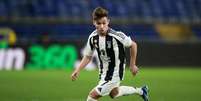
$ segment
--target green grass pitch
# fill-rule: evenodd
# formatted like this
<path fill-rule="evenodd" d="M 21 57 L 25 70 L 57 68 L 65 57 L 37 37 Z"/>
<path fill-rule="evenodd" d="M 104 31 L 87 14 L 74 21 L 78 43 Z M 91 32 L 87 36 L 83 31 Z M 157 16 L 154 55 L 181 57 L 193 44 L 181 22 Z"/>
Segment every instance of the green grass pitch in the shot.
<path fill-rule="evenodd" d="M 72 71 L 58 70 L 51 70 L 47 71 L 41 70 L 42 71 L 32 70 L 25 70 L 23 71 L 0 71 L 0 101 L 85 101 L 89 91 L 97 84 L 98 80 L 98 72 L 96 71 L 89 72 L 85 71 L 82 71 L 78 80 L 73 83 L 70 79 L 70 75 Z M 154 68 L 145 67 L 147 68 L 140 67 L 142 68 L 137 76 L 133 77 L 127 69 L 124 80 L 121 85 L 140 86 L 146 84 L 150 87 L 150 101 L 197 101 L 201 100 L 201 69 L 183 68 L 185 69 L 179 68 L 164 68 L 160 67 Z M 131 96 L 125 96 L 115 99 L 111 99 L 107 96 L 100 99 L 99 101 L 143 101 L 139 96 Z"/>

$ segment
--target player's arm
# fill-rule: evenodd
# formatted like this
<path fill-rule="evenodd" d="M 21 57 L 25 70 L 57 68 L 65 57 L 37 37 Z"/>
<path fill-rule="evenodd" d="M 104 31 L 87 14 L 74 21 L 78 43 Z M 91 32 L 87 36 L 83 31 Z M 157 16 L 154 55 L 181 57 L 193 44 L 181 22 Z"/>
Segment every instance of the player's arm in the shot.
<path fill-rule="evenodd" d="M 72 81 L 76 80 L 80 72 L 91 60 L 92 56 L 84 56 L 82 59 L 80 64 L 79 65 L 74 71 L 71 75 L 71 77 Z"/>
<path fill-rule="evenodd" d="M 132 41 L 130 49 L 130 69 L 133 75 L 136 75 L 138 71 L 138 67 L 136 65 L 137 49 L 137 45 L 136 42 Z"/>
<path fill-rule="evenodd" d="M 136 42 L 132 41 L 130 37 L 126 36 L 123 32 L 118 32 L 117 36 L 119 37 L 115 37 L 118 39 L 119 39 L 119 40 L 125 47 L 129 47 L 130 49 L 130 69 L 133 75 L 136 75 L 138 71 L 138 67 L 136 66 L 136 62 L 137 50 L 137 46 Z"/>
<path fill-rule="evenodd" d="M 78 76 L 80 71 L 91 61 L 94 50 L 94 48 L 92 44 L 91 37 L 89 37 L 86 45 L 83 52 L 84 56 L 81 61 L 79 65 L 74 71 L 71 75 L 71 77 L 72 81 L 76 80 Z"/>

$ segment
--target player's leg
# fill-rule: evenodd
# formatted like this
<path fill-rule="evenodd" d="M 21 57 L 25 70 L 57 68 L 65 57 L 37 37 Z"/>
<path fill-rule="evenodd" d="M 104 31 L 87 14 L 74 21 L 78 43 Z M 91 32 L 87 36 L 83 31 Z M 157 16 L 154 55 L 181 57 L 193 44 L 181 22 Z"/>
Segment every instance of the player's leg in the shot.
<path fill-rule="evenodd" d="M 120 83 L 121 82 L 107 81 L 102 80 L 100 81 L 99 82 L 99 83 L 90 93 L 87 99 L 87 101 L 97 101 L 100 97 L 104 96 L 109 95 L 112 89 L 118 87 Z"/>
<path fill-rule="evenodd" d="M 87 101 L 98 101 L 98 100 L 101 96 L 96 92 L 97 91 L 93 89 L 89 94 L 87 98 Z"/>
<path fill-rule="evenodd" d="M 119 87 L 116 87 L 113 89 L 112 90 L 109 95 L 110 95 L 111 98 L 114 98 L 118 95 L 119 91 Z"/>
<path fill-rule="evenodd" d="M 128 86 L 119 86 L 121 87 L 117 87 L 113 89 L 110 93 L 110 95 L 112 98 L 116 98 L 116 97 L 128 95 L 135 94 L 141 95 L 144 100 L 144 101 L 148 101 L 148 90 L 147 86 L 145 86 L 141 88 L 136 88 Z"/>
<path fill-rule="evenodd" d="M 129 95 L 133 94 L 137 94 L 142 95 L 143 93 L 142 89 L 140 88 L 136 88 L 128 86 L 122 86 L 115 88 L 111 91 L 110 95 L 113 99 L 114 98 L 121 96 Z"/>

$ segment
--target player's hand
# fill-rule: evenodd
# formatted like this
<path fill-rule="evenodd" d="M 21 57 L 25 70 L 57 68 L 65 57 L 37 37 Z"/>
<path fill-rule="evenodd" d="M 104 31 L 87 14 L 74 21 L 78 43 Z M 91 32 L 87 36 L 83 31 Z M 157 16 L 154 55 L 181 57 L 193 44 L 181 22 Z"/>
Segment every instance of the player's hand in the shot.
<path fill-rule="evenodd" d="M 135 65 L 131 66 L 130 65 L 130 69 L 133 76 L 135 76 L 138 72 L 139 70 L 137 66 Z"/>
<path fill-rule="evenodd" d="M 75 70 L 71 75 L 71 80 L 74 81 L 78 78 L 79 72 L 80 71 Z"/>

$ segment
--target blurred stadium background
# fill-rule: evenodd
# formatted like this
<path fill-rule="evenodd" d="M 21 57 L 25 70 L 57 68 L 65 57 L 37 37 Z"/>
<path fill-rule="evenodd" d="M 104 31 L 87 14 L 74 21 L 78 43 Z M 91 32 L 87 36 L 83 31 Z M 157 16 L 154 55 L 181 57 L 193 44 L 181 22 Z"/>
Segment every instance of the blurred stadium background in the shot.
<path fill-rule="evenodd" d="M 201 99 L 201 82 L 200 78 L 201 66 L 201 0 L 72 0 L 0 0 L 0 100 L 5 101 L 53 101 L 57 100 L 66 101 L 83 101 L 89 90 L 95 85 L 97 78 L 89 76 L 92 74 L 96 76 L 97 71 L 90 72 L 84 71 L 82 76 L 78 82 L 72 83 L 69 78 L 70 73 L 82 57 L 82 50 L 89 35 L 94 29 L 91 19 L 91 12 L 95 7 L 100 6 L 107 8 L 111 17 L 111 27 L 124 32 L 137 42 L 138 46 L 138 57 L 137 62 L 142 71 L 135 79 L 131 79 L 129 74 L 126 75 L 127 79 L 123 82 L 126 84 L 140 86 L 138 85 L 146 83 L 152 88 L 151 99 L 154 101 L 193 101 Z M 93 62 L 86 68 L 89 70 L 96 69 L 96 57 Z M 117 101 L 130 101 L 132 98 L 138 101 L 138 97 L 130 97 L 114 100 Z M 81 94 L 77 95 L 72 88 L 79 90 Z M 107 97 L 102 101 L 110 101 Z M 87 87 L 83 87 L 78 84 L 83 84 Z"/>

